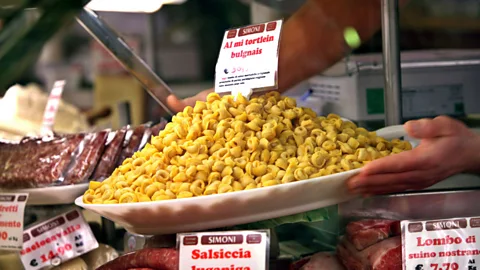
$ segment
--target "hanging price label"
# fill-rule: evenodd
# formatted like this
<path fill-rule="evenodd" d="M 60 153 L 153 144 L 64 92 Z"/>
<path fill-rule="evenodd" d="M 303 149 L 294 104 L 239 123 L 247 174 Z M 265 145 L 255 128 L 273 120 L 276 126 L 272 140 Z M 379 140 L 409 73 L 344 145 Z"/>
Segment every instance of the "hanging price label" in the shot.
<path fill-rule="evenodd" d="M 425 221 L 402 221 L 403 254 L 404 260 L 403 270 L 456 270 L 460 269 L 465 270 L 475 270 L 480 269 L 480 238 L 480 218 L 461 218 Z"/>
<path fill-rule="evenodd" d="M 234 29 L 226 31 L 218 59 L 215 72 L 215 91 L 218 93 L 232 92 L 236 89 L 246 89 L 250 90 L 263 89 L 261 90 L 274 89 L 277 87 L 278 53 L 280 36 L 282 25 L 282 20 L 276 21 Z"/>
<path fill-rule="evenodd" d="M 50 93 L 45 110 L 42 123 L 41 134 L 44 135 L 49 135 L 52 131 L 54 125 L 56 114 L 57 113 L 61 98 L 65 84 L 65 81 L 55 81 L 53 88 Z"/>
<path fill-rule="evenodd" d="M 21 250 L 23 241 L 22 234 L 23 236 L 24 216 L 24 212 L 26 203 L 28 199 L 28 194 L 8 193 L 0 193 L 0 250 Z"/>
<path fill-rule="evenodd" d="M 218 232 L 193 233 L 181 234 L 177 234 L 177 244 L 180 254 L 179 270 L 199 270 L 222 269 L 249 270 L 263 270 L 267 269 L 269 241 L 269 231 L 240 231 Z"/>
<path fill-rule="evenodd" d="M 66 261 L 75 258 L 92 250 L 98 248 L 98 244 L 89 226 L 85 221 L 79 210 L 76 209 L 48 220 L 24 231 L 23 238 L 24 243 L 20 254 L 22 263 L 26 269 L 40 269 L 51 266 L 57 266 Z"/>

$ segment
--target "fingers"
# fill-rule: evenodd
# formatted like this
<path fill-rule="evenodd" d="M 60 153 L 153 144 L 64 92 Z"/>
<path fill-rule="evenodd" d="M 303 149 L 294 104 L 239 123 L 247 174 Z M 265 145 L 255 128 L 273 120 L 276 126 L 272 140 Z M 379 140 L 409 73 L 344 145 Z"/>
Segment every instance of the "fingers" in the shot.
<path fill-rule="evenodd" d="M 179 99 L 174 95 L 171 95 L 167 97 L 167 103 L 168 107 L 176 112 L 178 112 L 183 111 L 183 110 L 186 106 L 186 105 L 183 101 Z"/>
<path fill-rule="evenodd" d="M 432 138 L 439 137 L 456 135 L 465 130 L 465 126 L 460 122 L 449 117 L 445 116 L 440 116 L 433 119 L 423 119 L 414 121 L 410 121 L 405 124 L 405 128 L 409 136 L 420 139 Z"/>
<path fill-rule="evenodd" d="M 407 171 L 409 172 L 385 174 L 382 174 L 367 176 L 358 175 L 348 180 L 347 185 L 348 190 L 355 194 L 383 194 L 408 190 L 413 189 L 420 189 L 434 184 L 432 176 L 432 172 L 428 171 Z"/>
<path fill-rule="evenodd" d="M 398 154 L 393 155 L 384 157 L 380 159 L 375 160 L 367 164 L 362 170 L 360 174 L 364 176 L 371 175 L 391 173 L 398 173 L 415 170 L 419 165 L 424 164 L 425 160 L 425 154 L 422 148 L 416 148 L 409 151 L 402 152 Z"/>

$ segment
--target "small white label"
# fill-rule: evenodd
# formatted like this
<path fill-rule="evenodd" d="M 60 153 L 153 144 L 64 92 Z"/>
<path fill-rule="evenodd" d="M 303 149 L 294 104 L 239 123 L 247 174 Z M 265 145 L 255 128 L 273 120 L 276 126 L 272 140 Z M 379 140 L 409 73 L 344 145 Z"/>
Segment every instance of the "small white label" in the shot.
<path fill-rule="evenodd" d="M 56 266 L 68 260 L 75 258 L 92 250 L 98 248 L 98 244 L 89 226 L 85 221 L 81 213 L 77 208 L 66 213 L 53 218 L 32 227 L 25 231 L 23 235 L 24 244 L 20 254 L 22 263 L 26 269 L 40 269 L 52 266 Z"/>
<path fill-rule="evenodd" d="M 177 234 L 177 244 L 180 253 L 179 270 L 196 270 L 219 269 L 252 270 L 267 270 L 269 239 L 269 235 L 268 231 L 232 231 L 228 232 L 211 232 L 197 233 Z"/>
<path fill-rule="evenodd" d="M 226 31 L 216 66 L 215 85 L 215 91 L 218 93 L 232 92 L 232 89 L 269 89 L 274 89 L 277 85 L 278 57 L 279 43 L 282 26 L 282 20 L 276 21 L 234 29 Z"/>
<path fill-rule="evenodd" d="M 0 250 L 21 250 L 23 241 L 24 213 L 26 203 L 28 199 L 28 194 L 10 193 L 0 193 Z"/>
<path fill-rule="evenodd" d="M 65 81 L 56 81 L 50 94 L 48 99 L 43 118 L 42 124 L 41 135 L 47 135 L 52 132 L 55 120 L 56 114 L 57 113 L 61 98 L 65 84 Z"/>
<path fill-rule="evenodd" d="M 402 221 L 403 255 L 403 270 L 456 270 L 460 269 L 471 270 L 475 270 L 480 267 L 480 218 L 456 218 L 450 219 L 423 221 Z"/>

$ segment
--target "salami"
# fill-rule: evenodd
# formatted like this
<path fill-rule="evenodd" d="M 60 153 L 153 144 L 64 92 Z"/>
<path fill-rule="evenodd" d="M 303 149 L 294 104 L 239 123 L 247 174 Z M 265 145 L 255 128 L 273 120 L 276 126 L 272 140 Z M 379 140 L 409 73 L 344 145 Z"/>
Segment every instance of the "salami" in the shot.
<path fill-rule="evenodd" d="M 167 123 L 167 121 L 163 119 L 162 119 L 160 123 L 157 124 L 152 127 L 151 128 L 151 135 L 154 136 L 158 136 L 160 131 L 164 129 Z M 149 141 L 150 143 L 150 140 Z"/>
<path fill-rule="evenodd" d="M 2 144 L 0 154 L 0 185 L 4 188 L 27 188 L 51 186 L 59 183 L 59 179 L 63 179 L 64 173 L 72 160 L 73 154 L 79 145 L 85 138 L 85 134 L 76 134 L 62 137 L 30 138 L 22 140 L 19 144 Z"/>
<path fill-rule="evenodd" d="M 122 145 L 126 135 L 127 127 L 125 127 L 115 132 L 111 132 L 114 134 L 112 141 L 108 142 L 99 162 L 97 165 L 92 177 L 91 178 L 96 181 L 101 181 L 110 176 L 113 172 L 115 168 L 117 160 L 118 159 L 122 149 Z"/>
<path fill-rule="evenodd" d="M 178 265 L 179 255 L 177 250 L 173 249 L 167 249 L 161 248 L 159 249 L 145 249 L 135 252 L 124 255 L 96 269 L 99 270 L 118 270 L 141 269 L 170 270 L 178 270 Z"/>
<path fill-rule="evenodd" d="M 128 141 L 127 145 L 124 147 L 117 163 L 117 166 L 121 165 L 125 159 L 130 157 L 137 151 L 139 146 L 140 146 L 143 136 L 147 127 L 146 125 L 140 125 L 134 129 L 131 136 Z"/>

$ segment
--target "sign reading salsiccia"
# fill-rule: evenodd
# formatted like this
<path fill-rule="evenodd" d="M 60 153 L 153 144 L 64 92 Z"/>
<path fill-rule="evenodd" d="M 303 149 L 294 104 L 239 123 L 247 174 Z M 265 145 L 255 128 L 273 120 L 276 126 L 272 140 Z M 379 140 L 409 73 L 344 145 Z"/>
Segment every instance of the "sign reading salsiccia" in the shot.
<path fill-rule="evenodd" d="M 180 253 L 179 270 L 243 270 L 262 270 L 267 269 L 268 258 L 269 236 L 268 231 L 241 231 L 219 232 L 192 233 L 180 234 L 177 235 L 177 244 Z"/>

